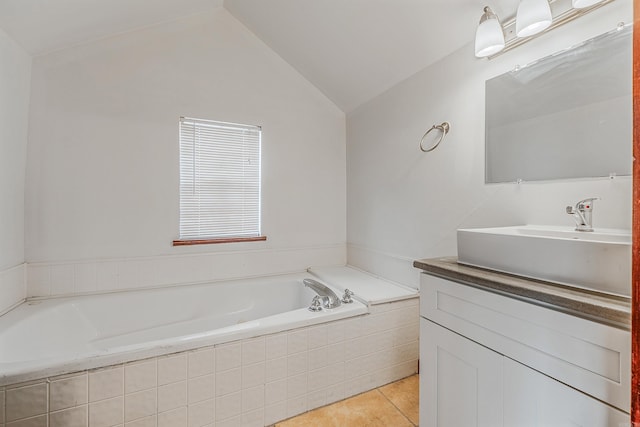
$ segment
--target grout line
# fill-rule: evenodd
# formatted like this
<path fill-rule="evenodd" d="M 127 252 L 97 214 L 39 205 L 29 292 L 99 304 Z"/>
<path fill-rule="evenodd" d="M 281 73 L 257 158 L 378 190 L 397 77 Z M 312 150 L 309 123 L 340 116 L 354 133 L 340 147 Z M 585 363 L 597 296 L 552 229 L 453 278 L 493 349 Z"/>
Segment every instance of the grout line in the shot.
<path fill-rule="evenodd" d="M 381 389 L 385 386 L 380 387 L 375 390 L 379 391 L 382 396 L 393 405 L 393 406 L 412 426 L 417 427 L 418 427 L 418 425 L 413 423 L 413 421 L 397 406 L 395 404 Z M 389 384 L 394 384 L 404 380 L 411 377 L 412 376 L 410 376 L 391 383 Z"/>

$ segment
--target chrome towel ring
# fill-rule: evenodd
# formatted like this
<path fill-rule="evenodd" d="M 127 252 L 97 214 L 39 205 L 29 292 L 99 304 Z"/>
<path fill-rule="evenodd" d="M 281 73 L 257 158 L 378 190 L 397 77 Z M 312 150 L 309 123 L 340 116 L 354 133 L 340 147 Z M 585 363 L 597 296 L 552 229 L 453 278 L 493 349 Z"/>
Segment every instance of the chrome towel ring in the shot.
<path fill-rule="evenodd" d="M 444 122 L 438 125 L 434 125 L 429 129 L 425 133 L 422 137 L 420 143 L 420 149 L 424 152 L 429 152 L 434 150 L 439 145 L 450 130 L 450 126 L 449 122 Z M 439 139 L 430 147 L 425 149 L 423 145 L 425 137 L 432 131 L 436 129 L 442 132 Z"/>

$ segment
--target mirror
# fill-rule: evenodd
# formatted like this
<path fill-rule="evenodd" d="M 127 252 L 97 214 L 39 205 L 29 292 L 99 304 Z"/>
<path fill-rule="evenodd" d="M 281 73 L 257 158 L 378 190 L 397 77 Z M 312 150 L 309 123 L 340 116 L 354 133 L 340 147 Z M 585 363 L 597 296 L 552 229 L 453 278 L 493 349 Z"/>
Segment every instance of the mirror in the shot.
<path fill-rule="evenodd" d="M 579 45 L 486 81 L 486 124 L 485 182 L 490 183 L 600 177 L 614 175 L 632 175 L 632 27 L 628 25 L 587 41 Z"/>

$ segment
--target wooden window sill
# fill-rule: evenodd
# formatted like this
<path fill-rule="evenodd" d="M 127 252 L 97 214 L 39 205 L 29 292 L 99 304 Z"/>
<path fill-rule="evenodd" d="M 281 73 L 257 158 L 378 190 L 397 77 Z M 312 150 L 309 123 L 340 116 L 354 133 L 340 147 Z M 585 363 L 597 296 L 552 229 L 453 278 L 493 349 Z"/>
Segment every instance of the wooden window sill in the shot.
<path fill-rule="evenodd" d="M 268 240 L 266 236 L 259 236 L 255 237 L 247 237 L 227 238 L 205 239 L 183 240 L 173 240 L 173 246 L 185 246 L 196 245 L 209 244 L 232 243 L 245 242 L 264 241 Z"/>

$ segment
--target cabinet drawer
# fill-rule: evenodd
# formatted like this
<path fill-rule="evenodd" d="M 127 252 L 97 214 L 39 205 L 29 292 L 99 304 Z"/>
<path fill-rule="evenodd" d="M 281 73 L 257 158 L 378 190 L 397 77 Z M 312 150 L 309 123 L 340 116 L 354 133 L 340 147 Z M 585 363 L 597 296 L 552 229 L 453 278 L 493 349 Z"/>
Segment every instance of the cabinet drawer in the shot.
<path fill-rule="evenodd" d="M 630 407 L 630 332 L 601 324 L 455 282 L 424 274 L 421 279 L 421 316 L 433 321 L 489 348 L 627 412 Z"/>

